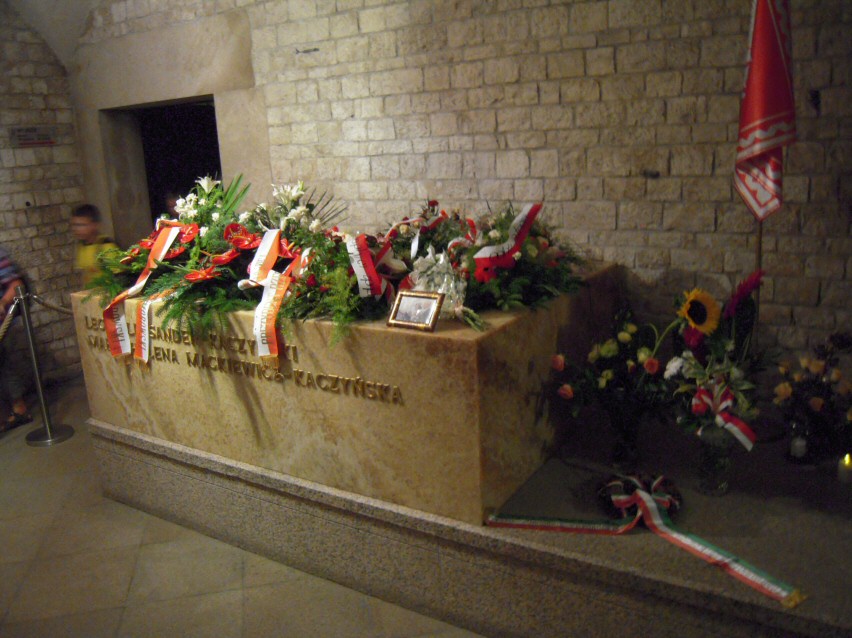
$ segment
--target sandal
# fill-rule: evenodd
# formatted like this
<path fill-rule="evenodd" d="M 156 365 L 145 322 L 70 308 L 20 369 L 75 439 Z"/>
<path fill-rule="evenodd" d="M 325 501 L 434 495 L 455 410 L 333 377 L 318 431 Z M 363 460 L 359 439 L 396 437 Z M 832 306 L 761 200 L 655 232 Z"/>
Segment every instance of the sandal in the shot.
<path fill-rule="evenodd" d="M 5 422 L 0 430 L 0 432 L 5 432 L 27 424 L 33 421 L 33 417 L 28 413 L 21 414 L 13 412 Z"/>

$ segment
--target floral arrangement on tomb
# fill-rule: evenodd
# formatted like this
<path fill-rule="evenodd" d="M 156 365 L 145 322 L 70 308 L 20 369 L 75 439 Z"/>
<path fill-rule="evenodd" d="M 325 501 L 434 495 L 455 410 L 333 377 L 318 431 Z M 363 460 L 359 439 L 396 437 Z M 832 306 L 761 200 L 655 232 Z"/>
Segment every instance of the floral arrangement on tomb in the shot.
<path fill-rule="evenodd" d="M 477 221 L 439 209 L 437 201 L 430 201 L 417 215 L 392 225 L 387 231 L 376 235 L 344 232 L 336 225 L 344 211 L 327 196 L 307 191 L 303 183 L 273 187 L 274 202 L 238 212 L 248 189 L 238 177 L 226 188 L 217 180 L 200 177 L 192 191 L 176 203 L 177 219 L 160 218 L 151 234 L 124 251 L 100 254 L 101 274 L 91 283 L 95 293 L 114 299 L 104 315 L 115 314 L 118 335 L 121 331 L 120 302 L 131 296 L 163 302 L 158 314 L 168 323 L 204 333 L 225 322 L 228 311 L 261 308 L 273 325 L 281 319 L 331 318 L 338 339 L 352 321 L 385 316 L 397 290 L 410 288 L 445 292 L 447 314 L 481 328 L 480 311 L 535 306 L 562 293 L 574 291 L 581 282 L 572 269 L 580 260 L 569 248 L 557 247 L 549 230 L 537 217 L 541 204 L 530 205 L 519 213 L 509 206 L 502 212 L 488 215 Z"/>
<path fill-rule="evenodd" d="M 761 283 L 763 272 L 758 270 L 741 283 L 722 307 L 709 292 L 697 288 L 682 294 L 676 301 L 676 317 L 662 331 L 651 324 L 639 325 L 627 310 L 617 313 L 609 338 L 593 345 L 585 361 L 580 364 L 569 362 L 560 354 L 553 357 L 552 366 L 557 373 L 556 394 L 569 404 L 572 415 L 577 416 L 586 405 L 596 405 L 607 413 L 616 437 L 613 460 L 621 466 L 635 463 L 637 430 L 644 414 L 664 416 L 672 409 L 677 413 L 677 421 L 707 444 L 726 450 L 737 441 L 750 450 L 755 438 L 749 424 L 757 414 L 753 400 L 755 385 L 750 379 L 760 364 L 759 358 L 750 353 L 749 345 L 756 315 L 756 306 L 752 295 Z M 669 335 L 674 343 L 675 355 L 663 364 L 661 351 Z"/>
<path fill-rule="evenodd" d="M 663 377 L 663 369 L 657 354 L 664 338 L 653 324 L 639 324 L 635 322 L 630 311 L 625 309 L 616 315 L 608 338 L 593 345 L 584 362 L 579 365 L 566 361 L 565 355 L 557 354 L 552 359 L 552 366 L 557 376 L 557 395 L 568 403 L 572 414 L 575 418 L 585 406 L 593 405 L 605 410 L 616 437 L 614 460 L 621 465 L 633 465 L 636 460 L 636 440 L 638 427 L 646 413 L 657 413 L 661 407 L 671 403 L 672 397 L 668 383 Z"/>
<path fill-rule="evenodd" d="M 710 293 L 697 288 L 684 294 L 677 302 L 677 331 L 680 354 L 671 358 L 663 376 L 675 384 L 675 396 L 679 397 L 681 412 L 677 421 L 688 430 L 694 432 L 706 444 L 727 449 L 737 440 L 749 451 L 756 438 L 749 424 L 759 413 L 754 404 L 755 385 L 751 379 L 761 365 L 760 357 L 750 352 L 751 337 L 756 317 L 756 303 L 752 294 L 761 286 L 763 271 L 757 270 L 738 285 L 728 300 L 721 306 Z"/>
<path fill-rule="evenodd" d="M 852 384 L 843 373 L 841 365 L 841 356 L 852 351 L 852 335 L 846 332 L 831 334 L 823 344 L 813 348 L 812 354 L 800 357 L 797 365 L 789 361 L 782 361 L 777 368 L 781 378 L 774 390 L 774 403 L 780 407 L 793 439 L 790 451 L 792 459 L 804 462 L 816 461 L 831 455 L 846 452 L 852 449 Z"/>

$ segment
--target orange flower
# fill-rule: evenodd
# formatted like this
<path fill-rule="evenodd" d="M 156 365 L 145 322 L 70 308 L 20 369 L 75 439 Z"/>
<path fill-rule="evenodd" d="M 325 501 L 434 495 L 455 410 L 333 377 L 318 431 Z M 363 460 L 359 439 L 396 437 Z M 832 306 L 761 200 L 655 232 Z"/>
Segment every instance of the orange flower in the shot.
<path fill-rule="evenodd" d="M 554 354 L 551 359 L 551 366 L 553 370 L 558 371 L 563 371 L 565 366 L 565 359 L 564 355 L 560 354 Z"/>
<path fill-rule="evenodd" d="M 782 382 L 775 387 L 774 391 L 776 396 L 773 403 L 779 404 L 788 399 L 792 396 L 793 390 L 791 384 L 788 382 Z"/>
<path fill-rule="evenodd" d="M 824 405 L 824 399 L 820 397 L 811 397 L 808 402 L 810 408 L 815 412 L 820 412 Z"/>
<path fill-rule="evenodd" d="M 815 375 L 821 375 L 825 371 L 826 363 L 824 360 L 813 359 L 809 363 L 808 369 L 811 373 Z"/>
<path fill-rule="evenodd" d="M 643 366 L 646 372 L 651 375 L 655 375 L 659 372 L 660 366 L 659 360 L 653 357 L 649 357 L 644 361 Z"/>
<path fill-rule="evenodd" d="M 565 400 L 571 400 L 574 396 L 574 390 L 570 384 L 564 384 L 558 389 L 557 394 Z"/>

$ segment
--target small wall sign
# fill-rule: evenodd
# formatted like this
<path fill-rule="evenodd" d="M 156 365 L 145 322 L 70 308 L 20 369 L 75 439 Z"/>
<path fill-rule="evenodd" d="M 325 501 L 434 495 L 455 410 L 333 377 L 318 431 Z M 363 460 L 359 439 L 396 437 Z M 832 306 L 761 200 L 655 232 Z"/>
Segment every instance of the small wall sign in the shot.
<path fill-rule="evenodd" d="M 48 146 L 56 145 L 56 126 L 32 126 L 30 127 L 15 127 L 10 129 L 10 139 L 12 148 L 24 148 Z"/>

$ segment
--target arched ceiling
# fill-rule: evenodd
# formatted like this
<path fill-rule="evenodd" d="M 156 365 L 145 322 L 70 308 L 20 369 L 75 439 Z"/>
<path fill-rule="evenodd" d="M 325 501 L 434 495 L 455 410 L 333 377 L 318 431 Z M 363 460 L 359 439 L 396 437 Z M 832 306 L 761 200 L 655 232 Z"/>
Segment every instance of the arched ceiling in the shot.
<path fill-rule="evenodd" d="M 100 4 L 101 0 L 5 0 L 33 30 L 39 33 L 63 65 L 68 68 L 72 60 L 79 38 L 85 30 L 89 14 L 93 8 Z"/>

